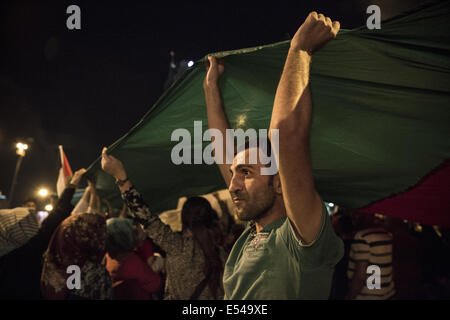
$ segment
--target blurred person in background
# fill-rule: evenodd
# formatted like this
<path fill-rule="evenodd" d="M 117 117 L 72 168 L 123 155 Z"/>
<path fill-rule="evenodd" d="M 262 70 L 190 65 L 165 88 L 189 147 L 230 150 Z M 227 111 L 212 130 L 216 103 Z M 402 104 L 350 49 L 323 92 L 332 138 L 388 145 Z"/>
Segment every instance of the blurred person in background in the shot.
<path fill-rule="evenodd" d="M 37 207 L 37 203 L 36 199 L 32 198 L 28 198 L 30 199 L 27 199 L 25 203 L 24 202 L 23 207 L 29 208 L 30 210 L 35 211 L 36 211 L 38 206 Z"/>
<path fill-rule="evenodd" d="M 134 226 L 132 220 L 124 218 L 110 218 L 107 222 L 107 235 L 106 246 L 107 250 L 106 261 L 106 267 L 110 274 L 113 281 L 114 295 L 114 299 L 146 300 L 157 299 L 162 287 L 162 280 L 158 273 L 154 271 L 151 267 L 153 263 L 153 249 L 149 241 L 146 241 L 145 236 L 139 228 Z"/>
<path fill-rule="evenodd" d="M 341 260 L 336 264 L 334 273 L 333 278 L 333 283 L 331 292 L 330 299 L 335 300 L 344 300 L 347 293 L 348 287 L 347 269 L 349 260 L 349 256 L 354 234 L 352 219 L 349 211 L 341 207 L 340 206 L 338 210 L 332 217 L 332 224 L 335 231 L 338 236 L 343 240 L 344 246 L 344 254 Z"/>
<path fill-rule="evenodd" d="M 423 225 L 423 226 L 416 225 L 416 235 L 423 245 L 422 266 L 423 267 L 422 272 L 424 283 L 426 298 L 431 300 L 440 299 L 450 299 L 450 251 L 448 230 L 439 228 L 438 226 Z"/>
<path fill-rule="evenodd" d="M 354 225 L 359 227 L 359 231 L 354 236 L 350 250 L 347 274 L 349 281 L 346 299 L 351 300 L 386 300 L 394 298 L 396 292 L 393 277 L 393 235 L 385 229 L 381 220 L 370 214 L 353 212 Z M 371 274 L 368 274 L 368 267 L 374 265 L 380 268 L 380 281 L 381 287 L 372 289 L 367 285 L 367 281 Z"/>
<path fill-rule="evenodd" d="M 408 224 L 401 219 L 387 217 L 385 221 L 385 228 L 393 234 L 393 273 L 395 281 L 396 295 L 396 299 L 402 300 L 423 299 L 425 298 L 424 284 L 421 265 L 424 253 L 423 245 L 415 234 L 409 229 Z"/>
<path fill-rule="evenodd" d="M 25 244 L 29 240 L 38 232 L 40 226 L 37 215 L 28 208 L 22 207 L 0 210 L 0 257 L 1 257 Z"/>
<path fill-rule="evenodd" d="M 65 189 L 52 212 L 42 223 L 41 227 L 31 238 L 27 239 L 31 234 L 25 235 L 21 238 L 25 243 L 18 243 L 16 248 L 0 258 L 0 299 L 41 299 L 40 284 L 40 280 L 42 268 L 42 256 L 47 248 L 53 233 L 58 226 L 65 218 L 69 216 L 73 208 L 71 201 L 76 188 L 79 184 L 86 169 L 80 169 L 74 173 L 70 183 Z M 36 215 L 32 213 L 33 219 L 29 218 L 32 222 L 37 219 Z M 23 226 L 18 226 L 22 230 Z"/>
<path fill-rule="evenodd" d="M 105 253 L 106 225 L 106 218 L 104 214 L 97 212 L 87 212 L 73 215 L 64 220 L 58 227 L 53 235 L 47 250 L 44 255 L 44 261 L 41 278 L 41 286 L 42 296 L 48 300 L 99 300 L 112 299 L 112 282 L 108 272 L 102 263 Z M 76 288 L 72 289 L 66 284 L 69 276 L 68 269 L 71 266 L 76 266 L 80 271 L 80 288 Z"/>
<path fill-rule="evenodd" d="M 183 228 L 181 232 L 173 232 L 169 226 L 163 223 L 156 214 L 152 214 L 141 196 L 131 183 L 121 161 L 107 153 L 104 147 L 102 154 L 102 169 L 115 178 L 124 199 L 133 215 L 133 219 L 138 223 L 142 224 L 146 233 L 159 247 L 166 252 L 166 268 L 167 276 L 164 299 L 190 300 L 205 299 L 223 299 L 223 289 L 222 282 L 223 268 L 226 258 L 226 254 L 221 246 L 220 231 L 218 230 L 217 215 L 207 200 L 200 197 L 191 197 L 184 203 L 182 211 L 182 222 Z"/>

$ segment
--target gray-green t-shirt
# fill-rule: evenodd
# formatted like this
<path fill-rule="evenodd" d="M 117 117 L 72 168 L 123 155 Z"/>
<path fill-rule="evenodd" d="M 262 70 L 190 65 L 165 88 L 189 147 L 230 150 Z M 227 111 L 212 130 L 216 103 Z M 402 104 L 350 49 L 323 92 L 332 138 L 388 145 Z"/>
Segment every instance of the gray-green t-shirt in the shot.
<path fill-rule="evenodd" d="M 277 220 L 264 227 L 260 232 L 256 234 L 254 225 L 248 226 L 235 244 L 226 263 L 223 278 L 225 294 L 225 299 L 239 300 L 244 299 L 270 299 L 274 300 L 283 299 L 328 299 L 330 292 L 334 267 L 343 255 L 343 242 L 334 232 L 325 206 L 323 206 L 323 218 L 320 232 L 316 240 L 308 245 L 304 245 L 296 235 L 290 220 L 285 217 Z"/>

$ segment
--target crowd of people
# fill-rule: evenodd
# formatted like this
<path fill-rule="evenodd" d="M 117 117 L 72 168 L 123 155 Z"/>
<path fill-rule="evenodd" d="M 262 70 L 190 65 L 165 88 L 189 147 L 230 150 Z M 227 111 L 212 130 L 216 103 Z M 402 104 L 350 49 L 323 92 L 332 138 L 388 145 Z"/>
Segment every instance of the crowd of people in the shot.
<path fill-rule="evenodd" d="M 204 197 L 191 197 L 183 204 L 182 215 L 183 232 L 176 232 L 156 218 L 151 229 L 142 227 L 151 223 L 143 221 L 150 212 L 135 189 L 127 190 L 126 203 L 130 210 L 110 211 L 111 207 L 101 205 L 93 183 L 89 183 L 82 198 L 74 209 L 70 202 L 84 170 L 76 172 L 51 215 L 40 224 L 35 212 L 26 206 L 0 211 L 1 238 L 0 267 L 0 299 L 117 299 L 121 300 L 202 299 L 224 299 L 222 279 L 224 264 L 231 249 L 229 238 L 232 245 L 246 226 L 239 222 L 225 230 L 217 214 Z M 345 250 L 344 257 L 336 264 L 329 299 L 450 299 L 450 248 L 447 231 L 437 227 L 425 226 L 383 216 L 349 212 L 340 208 L 330 216 L 334 230 L 343 241 Z M 368 265 L 381 266 L 381 291 L 375 292 L 365 286 L 368 276 L 366 271 Z M 66 269 L 71 265 L 79 266 L 83 275 L 80 290 L 69 290 L 66 283 L 69 275 Z"/>
<path fill-rule="evenodd" d="M 156 217 L 152 218 L 141 196 L 132 186 L 123 194 L 128 210 L 112 211 L 110 206 L 102 206 L 94 184 L 89 182 L 84 194 L 74 209 L 70 202 L 85 170 L 78 170 L 74 175 L 50 216 L 40 224 L 35 212 L 26 206 L 0 211 L 1 238 L 0 269 L 0 298 L 5 299 L 116 299 L 149 300 L 172 299 L 224 299 L 222 280 L 224 265 L 231 248 L 229 238 L 232 246 L 244 229 L 242 222 L 224 228 L 217 214 L 204 197 L 190 197 L 184 204 L 182 210 L 182 232 L 173 231 Z M 344 244 L 344 255 L 335 268 L 329 299 L 450 299 L 449 273 L 450 268 L 450 248 L 446 231 L 384 216 L 350 212 L 341 208 L 331 215 L 333 228 Z M 365 285 L 369 276 L 366 271 L 368 265 L 380 265 L 381 277 L 381 289 L 376 293 Z M 80 290 L 69 290 L 67 286 L 67 268 L 71 265 L 79 266 L 83 275 Z"/>
<path fill-rule="evenodd" d="M 279 154 L 267 152 L 278 164 L 278 174 L 261 175 L 262 162 L 250 163 L 251 143 L 238 150 L 231 165 L 222 159 L 215 158 L 232 198 L 239 223 L 234 227 L 224 227 L 208 200 L 200 196 L 188 197 L 181 210 L 182 231 L 174 231 L 152 212 L 126 172 L 124 164 L 104 147 L 101 162 L 102 169 L 114 178 L 124 201 L 123 209 L 117 214 L 108 203 L 99 198 L 94 181 L 90 181 L 82 198 L 74 209 L 71 200 L 86 170 L 77 170 L 55 206 L 53 211 L 40 225 L 33 209 L 19 208 L 0 211 L 0 299 L 96 300 L 100 299 L 177 300 L 266 299 L 347 299 L 448 298 L 448 272 L 439 264 L 439 270 L 424 270 L 426 266 L 435 266 L 427 247 L 423 247 L 423 262 L 412 245 L 419 244 L 403 222 L 381 220 L 372 215 L 337 213 L 331 219 L 324 203 L 315 189 L 308 143 L 312 104 L 309 80 L 311 55 L 337 36 L 340 27 L 338 22 L 313 11 L 306 19 L 293 38 L 275 98 L 270 127 L 279 131 Z M 224 133 L 229 126 L 222 103 L 219 81 L 225 67 L 222 60 L 210 57 L 203 86 L 209 127 Z M 443 255 L 449 252 L 441 231 L 435 227 L 436 234 L 441 234 Z"/>

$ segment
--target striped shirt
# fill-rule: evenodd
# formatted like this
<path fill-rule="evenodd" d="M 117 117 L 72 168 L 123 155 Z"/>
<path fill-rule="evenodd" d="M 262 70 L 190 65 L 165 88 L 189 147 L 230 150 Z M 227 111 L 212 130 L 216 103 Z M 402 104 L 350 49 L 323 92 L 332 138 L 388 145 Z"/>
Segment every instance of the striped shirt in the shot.
<path fill-rule="evenodd" d="M 392 255 L 393 257 L 392 234 L 381 228 L 372 228 L 363 230 L 355 234 L 350 251 L 347 276 L 350 281 L 354 275 L 355 265 L 356 261 L 368 261 L 368 266 L 373 265 L 379 266 L 381 273 L 381 288 L 369 289 L 367 285 L 365 284 L 356 298 L 358 300 L 383 300 L 393 298 L 395 291 L 393 276 Z M 368 278 L 373 273 L 368 273 Z"/>
<path fill-rule="evenodd" d="M 27 208 L 17 207 L 19 208 L 0 210 L 0 257 L 5 255 L 24 244 L 32 237 L 37 234 L 39 227 L 39 223 L 36 214 L 32 213 Z"/>

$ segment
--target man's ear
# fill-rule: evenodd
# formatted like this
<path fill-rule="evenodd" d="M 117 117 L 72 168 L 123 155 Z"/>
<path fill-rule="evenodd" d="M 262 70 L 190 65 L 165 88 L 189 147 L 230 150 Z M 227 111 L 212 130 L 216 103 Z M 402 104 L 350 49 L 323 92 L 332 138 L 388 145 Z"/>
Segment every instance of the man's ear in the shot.
<path fill-rule="evenodd" d="M 282 193 L 282 189 L 281 182 L 279 174 L 277 174 L 273 176 L 273 185 L 275 192 L 279 195 L 283 194 Z"/>

